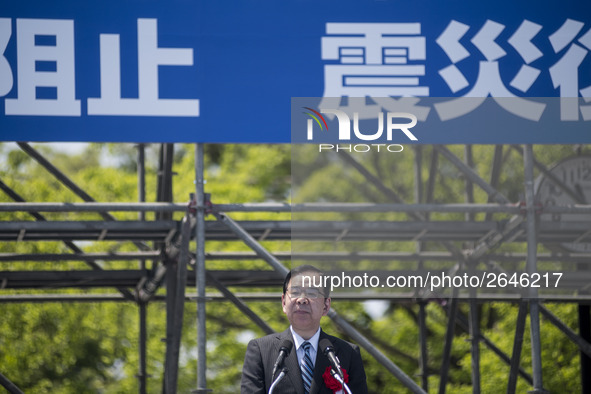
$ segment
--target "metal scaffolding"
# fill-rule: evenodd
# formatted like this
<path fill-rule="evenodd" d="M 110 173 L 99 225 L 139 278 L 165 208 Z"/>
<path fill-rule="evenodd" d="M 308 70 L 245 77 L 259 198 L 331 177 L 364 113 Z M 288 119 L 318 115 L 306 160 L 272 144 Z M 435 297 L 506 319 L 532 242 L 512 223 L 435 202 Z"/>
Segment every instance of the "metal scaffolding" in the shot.
<path fill-rule="evenodd" d="M 0 221 L 0 242 L 62 241 L 71 252 L 57 254 L 1 253 L 0 262 L 82 261 L 91 269 L 62 271 L 41 270 L 33 271 L 0 270 L 0 289 L 114 288 L 118 293 L 78 294 L 0 295 L 0 302 L 135 302 L 138 306 L 140 322 L 139 392 L 146 393 L 146 304 L 165 300 L 167 313 L 166 355 L 163 392 L 176 393 L 184 303 L 193 301 L 197 306 L 198 377 L 195 393 L 208 393 L 206 377 L 206 306 L 212 302 L 229 301 L 266 333 L 273 330 L 245 304 L 246 300 L 275 300 L 287 270 L 284 260 L 407 262 L 418 268 L 426 261 L 451 263 L 455 270 L 474 269 L 479 262 L 499 271 L 498 263 L 511 264 L 526 262 L 526 273 L 538 272 L 538 262 L 570 263 L 582 266 L 590 263 L 591 253 L 555 249 L 542 253 L 537 250 L 538 244 L 591 243 L 591 232 L 587 221 L 546 222 L 538 220 L 541 214 L 591 214 L 591 208 L 578 191 L 565 184 L 534 158 L 532 146 L 496 146 L 489 181 L 484 180 L 474 169 L 471 148 L 467 145 L 463 161 L 445 146 L 435 146 L 424 191 L 422 178 L 423 148 L 415 148 L 415 202 L 408 203 L 394 190 L 383 184 L 371 171 L 349 154 L 339 154 L 343 162 L 355 169 L 390 202 L 385 204 L 307 203 L 289 205 L 277 203 L 240 204 L 218 204 L 204 190 L 204 155 L 202 143 L 195 146 L 195 193 L 187 204 L 172 203 L 172 144 L 161 144 L 156 202 L 145 203 L 144 145 L 138 147 L 138 203 L 108 203 L 96 201 L 27 143 L 19 143 L 19 147 L 82 199 L 84 203 L 28 202 L 0 180 L 0 189 L 15 202 L 0 204 L 0 212 L 26 212 L 36 220 Z M 540 337 L 540 313 L 578 346 L 582 358 L 581 379 L 583 391 L 590 390 L 588 379 L 591 374 L 588 358 L 591 354 L 589 314 L 590 296 L 584 295 L 591 273 L 584 271 L 564 272 L 564 284 L 581 291 L 576 296 L 565 294 L 537 294 L 531 286 L 528 293 L 476 293 L 452 295 L 449 303 L 441 305 L 448 317 L 442 363 L 439 370 L 429 369 L 425 305 L 435 300 L 431 293 L 403 292 L 383 294 L 339 293 L 334 298 L 354 300 L 382 299 L 394 302 L 413 302 L 419 305 L 418 328 L 419 363 L 421 378 L 419 384 L 376 347 L 370 333 L 355 327 L 333 309 L 329 314 L 334 323 L 413 393 L 428 392 L 428 375 L 440 374 L 439 393 L 446 391 L 454 332 L 457 325 L 470 333 L 473 393 L 480 393 L 480 345 L 486 346 L 510 367 L 508 393 L 515 392 L 518 377 L 525 379 L 536 393 L 546 392 L 542 381 Z M 304 240 L 380 240 L 414 242 L 415 252 L 332 252 L 270 251 L 261 245 L 262 241 L 290 241 L 294 236 Z M 486 302 L 509 302 L 519 306 L 512 354 L 506 354 L 480 331 L 477 306 Z M 232 212 L 272 212 L 405 213 L 410 220 L 359 221 L 339 220 L 233 220 Z M 444 159 L 465 176 L 465 202 L 451 204 L 432 203 L 439 164 Z M 497 189 L 504 156 L 509 150 L 523 155 L 524 201 L 511 201 Z M 534 169 L 543 174 L 577 203 L 569 205 L 539 206 L 534 193 Z M 580 328 L 578 335 L 544 306 L 545 302 L 579 303 Z M 75 241 L 131 241 L 138 248 L 136 252 L 84 253 Z M 268 270 L 207 270 L 205 261 L 262 259 L 270 266 Z M 531 331 L 532 375 L 519 366 L 526 318 L 529 314 Z M 206 252 L 205 244 L 210 241 L 239 241 L 248 246 L 253 252 Z M 42 212 L 97 212 L 104 220 L 46 220 Z M 137 269 L 104 269 L 98 261 L 139 261 Z M 498 252 L 499 246 L 511 242 L 527 244 L 527 253 Z M 432 220 L 434 213 L 464 213 L 465 220 Z M 138 212 L 138 220 L 117 221 L 111 212 Z M 474 186 L 487 193 L 488 203 L 474 203 Z M 8 378 L 0 374 L 0 384 L 11 392 L 20 392 Z M 437 251 L 424 250 L 425 242 L 436 242 L 442 247 Z M 393 272 L 375 269 L 364 273 L 381 277 Z M 469 314 L 465 317 L 457 306 L 461 303 L 469 304 Z M 269 292 L 249 292 L 250 288 L 269 288 Z M 146 220 L 145 212 L 155 212 L 155 220 Z M 184 213 L 183 220 L 173 220 L 173 213 Z M 493 218 L 494 213 L 506 215 L 502 220 Z M 164 285 L 166 296 L 156 294 Z M 411 272 L 410 268 L 394 272 L 400 274 Z M 483 214 L 483 220 L 474 220 L 476 214 Z M 146 268 L 146 261 L 152 261 L 152 269 Z M 196 289 L 196 293 L 187 292 L 187 287 Z M 190 250 L 193 239 L 197 250 Z M 460 250 L 458 244 L 471 245 Z"/>

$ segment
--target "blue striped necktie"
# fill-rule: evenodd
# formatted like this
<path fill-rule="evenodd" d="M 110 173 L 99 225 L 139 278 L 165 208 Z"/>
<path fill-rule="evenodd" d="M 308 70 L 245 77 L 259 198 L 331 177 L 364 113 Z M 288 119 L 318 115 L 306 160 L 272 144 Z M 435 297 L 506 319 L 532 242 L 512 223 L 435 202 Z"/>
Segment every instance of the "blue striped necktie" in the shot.
<path fill-rule="evenodd" d="M 310 354 L 310 350 L 311 344 L 306 340 L 302 345 L 304 352 L 304 356 L 301 362 L 301 370 L 304 387 L 305 394 L 309 393 L 313 377 L 313 372 L 314 368 L 312 360 Z"/>

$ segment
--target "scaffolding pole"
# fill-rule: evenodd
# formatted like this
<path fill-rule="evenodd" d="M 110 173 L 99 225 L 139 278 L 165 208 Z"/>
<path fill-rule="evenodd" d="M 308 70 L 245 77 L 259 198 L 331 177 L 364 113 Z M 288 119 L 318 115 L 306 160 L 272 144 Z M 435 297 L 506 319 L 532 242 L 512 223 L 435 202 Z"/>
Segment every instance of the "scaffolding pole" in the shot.
<path fill-rule="evenodd" d="M 444 345 L 441 364 L 439 387 L 438 394 L 445 394 L 451 359 L 451 352 L 455 329 L 457 311 L 458 309 L 457 290 L 454 288 L 454 293 L 451 299 L 451 303 L 449 312 Z"/>
<path fill-rule="evenodd" d="M 524 300 L 519 303 L 518 317 L 517 316 L 513 350 L 510 366 L 509 380 L 507 390 L 507 394 L 514 394 L 516 391 L 516 387 L 521 354 L 525 327 L 525 322 L 527 315 L 527 304 Z"/>
<path fill-rule="evenodd" d="M 427 392 L 429 391 L 428 386 L 429 370 L 428 366 L 427 329 L 427 324 L 426 301 L 419 301 L 418 322 L 419 330 L 418 334 L 420 351 L 419 364 L 421 380 L 421 387 Z M 415 154 L 414 168 L 415 178 L 415 203 L 420 204 L 423 200 L 422 169 L 422 157 L 423 150 L 421 145 L 417 145 L 414 150 Z M 419 254 L 422 252 L 423 244 L 419 239 L 416 244 L 416 253 Z M 417 264 L 417 268 L 419 272 L 424 269 L 422 260 L 418 260 Z"/>
<path fill-rule="evenodd" d="M 147 394 L 147 303 L 138 298 L 139 322 L 138 365 L 138 377 L 139 383 L 138 388 L 139 394 Z M 137 159 L 138 163 L 138 199 L 140 203 L 145 203 L 146 199 L 145 180 L 145 144 L 139 144 L 137 147 L 138 151 L 138 155 Z M 146 266 L 144 258 L 139 260 L 139 266 L 140 270 L 145 270 Z M 145 212 L 138 212 L 139 220 L 146 221 Z"/>
<path fill-rule="evenodd" d="M 18 387 L 2 374 L 0 372 L 0 385 L 4 387 L 10 394 L 24 394 Z"/>
<path fill-rule="evenodd" d="M 572 330 L 563 322 L 557 317 L 553 314 L 545 307 L 541 305 L 539 308 L 540 312 L 554 325 L 559 329 L 573 342 L 578 346 L 581 352 L 590 357 L 591 357 L 591 344 Z"/>
<path fill-rule="evenodd" d="M 485 181 L 471 168 L 462 161 L 444 146 L 439 145 L 435 146 L 438 151 L 442 155 L 459 169 L 466 177 L 470 181 L 476 184 L 494 200 L 501 204 L 506 204 L 510 202 L 505 196 Z"/>
<path fill-rule="evenodd" d="M 579 204 L 584 204 L 586 203 L 579 193 L 578 193 L 561 180 L 560 178 L 550 171 L 543 165 L 536 160 L 535 157 L 531 157 L 532 165 L 545 175 L 551 182 L 557 186 L 563 191 L 568 194 L 571 198 Z M 526 152 L 528 148 L 524 149 L 521 147 L 516 145 L 512 145 L 512 148 L 518 151 L 525 159 Z"/>
<path fill-rule="evenodd" d="M 479 343 L 480 334 L 479 329 L 478 306 L 474 298 L 469 301 L 470 310 L 469 331 L 471 346 L 471 356 L 472 378 L 472 392 L 475 394 L 480 394 L 481 390 L 480 369 L 480 354 Z"/>
<path fill-rule="evenodd" d="M 479 340 L 490 350 L 494 353 L 504 362 L 508 365 L 511 365 L 511 358 L 495 345 L 490 339 L 479 332 Z M 464 331 L 469 332 L 469 323 L 468 319 L 459 312 L 457 312 L 456 317 L 456 324 L 464 330 Z M 530 375 L 522 368 L 518 366 L 518 372 L 529 384 L 533 384 L 533 381 Z M 521 298 L 514 301 L 520 302 Z M 470 301 L 474 299 L 472 298 L 467 300 Z M 464 300 L 458 299 L 460 301 L 465 302 Z"/>
<path fill-rule="evenodd" d="M 173 287 L 167 287 L 167 340 L 166 363 L 166 376 L 165 381 L 166 389 L 165 394 L 173 394 L 177 392 L 178 373 L 178 369 L 185 301 L 185 292 L 187 277 L 187 266 L 189 262 L 189 246 L 191 235 L 191 224 L 188 212 L 182 222 L 182 237 L 180 249 L 180 255 L 178 259 L 174 264 L 176 269 L 169 269 L 167 272 L 167 283 L 173 283 Z"/>
<path fill-rule="evenodd" d="M 480 394 L 481 390 L 480 363 L 480 337 L 478 307 L 476 300 L 476 291 L 472 287 L 469 292 L 471 298 L 469 302 L 469 333 L 471 345 L 471 361 L 472 383 L 472 392 L 475 394 Z M 465 202 L 469 204 L 474 203 L 474 185 L 470 177 L 466 175 L 465 182 Z M 464 145 L 464 164 L 466 168 L 473 171 L 474 165 L 471 145 Z M 465 213 L 465 219 L 468 223 L 474 221 L 475 217 L 473 213 Z M 468 262 L 468 270 L 475 270 L 478 262 L 473 260 Z M 491 185 L 491 191 L 497 189 Z M 489 194 L 489 199 L 494 197 Z"/>
<path fill-rule="evenodd" d="M 196 264 L 195 269 L 196 273 L 197 303 L 197 383 L 197 389 L 192 392 L 194 394 L 203 394 L 209 392 L 207 388 L 206 373 L 206 296 L 205 290 L 206 282 L 205 255 L 205 197 L 204 186 L 205 182 L 204 175 L 204 146 L 201 142 L 195 145 L 195 156 L 196 214 Z"/>
<path fill-rule="evenodd" d="M 246 316 L 254 323 L 262 329 L 265 334 L 271 334 L 275 332 L 272 328 L 251 309 L 238 297 L 229 290 L 214 277 L 208 274 L 208 279 L 224 296 L 226 298 L 230 301 Z"/>
<path fill-rule="evenodd" d="M 527 252 L 528 256 L 526 264 L 528 275 L 537 272 L 537 263 L 536 259 L 537 251 L 537 221 L 535 208 L 534 191 L 533 156 L 533 150 L 531 145 L 524 146 L 524 170 L 527 223 Z M 541 349 L 540 326 L 538 296 L 537 289 L 531 286 L 528 290 L 528 295 L 530 298 L 530 322 L 531 344 L 533 378 L 534 388 L 532 393 L 546 393 L 543 387 L 542 372 Z"/>
<path fill-rule="evenodd" d="M 420 363 L 421 385 L 424 390 L 428 393 L 429 387 L 428 383 L 429 373 L 428 361 L 427 332 L 427 328 L 426 319 L 427 321 L 426 307 L 427 303 L 423 301 L 419 301 L 419 312 L 418 316 L 419 322 L 419 333 L 420 355 L 419 361 Z"/>
<path fill-rule="evenodd" d="M 496 145 L 494 150 L 493 163 L 490 176 L 490 182 L 489 182 L 492 187 L 496 189 L 498 186 L 499 179 L 503 162 L 503 145 Z M 492 213 L 487 213 L 485 216 L 485 221 L 492 220 Z M 487 202 L 490 203 L 494 200 L 489 194 Z"/>

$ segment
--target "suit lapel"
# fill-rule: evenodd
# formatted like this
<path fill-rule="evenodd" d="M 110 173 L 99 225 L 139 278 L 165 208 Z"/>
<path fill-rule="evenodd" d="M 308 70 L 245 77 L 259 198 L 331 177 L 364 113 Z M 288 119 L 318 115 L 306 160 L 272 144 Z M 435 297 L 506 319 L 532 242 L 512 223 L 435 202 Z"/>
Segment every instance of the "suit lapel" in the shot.
<path fill-rule="evenodd" d="M 325 386 L 324 381 L 322 376 L 327 368 L 330 364 L 327 357 L 324 356 L 320 348 L 318 348 L 317 351 L 315 364 L 313 381 L 310 390 L 310 394 L 315 394 L 319 393 L 321 389 Z M 319 338 L 319 343 L 323 338 L 327 338 L 327 335 L 321 330 Z"/>
<path fill-rule="evenodd" d="M 288 369 L 287 376 L 291 382 L 291 384 L 297 392 L 299 394 L 304 394 L 303 383 L 301 375 L 300 369 L 297 358 L 297 350 L 294 343 L 292 350 L 284 362 L 285 367 Z M 275 345 L 277 353 L 279 352 L 279 348 L 281 343 L 285 338 L 293 342 L 293 338 L 289 328 L 280 335 L 277 340 Z"/>

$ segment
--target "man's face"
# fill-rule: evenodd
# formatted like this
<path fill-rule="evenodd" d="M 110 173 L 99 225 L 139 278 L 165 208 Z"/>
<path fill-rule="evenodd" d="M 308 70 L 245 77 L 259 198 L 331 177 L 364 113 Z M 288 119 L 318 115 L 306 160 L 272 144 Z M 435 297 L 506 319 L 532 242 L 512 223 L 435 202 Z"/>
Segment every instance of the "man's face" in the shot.
<path fill-rule="evenodd" d="M 287 287 L 287 292 L 282 297 L 282 302 L 283 310 L 295 331 L 307 332 L 309 331 L 316 332 L 320 324 L 321 317 L 327 314 L 330 308 L 331 301 L 330 298 L 326 298 L 321 294 L 316 298 L 310 298 L 306 292 L 309 288 L 313 292 L 324 291 L 320 288 L 310 287 L 304 287 L 302 279 L 306 276 L 310 277 L 317 276 L 316 283 L 319 283 L 319 274 L 313 273 L 303 273 L 295 277 L 292 277 Z M 299 296 L 291 296 L 293 291 L 301 293 Z M 309 285 L 307 279 L 304 284 Z"/>

